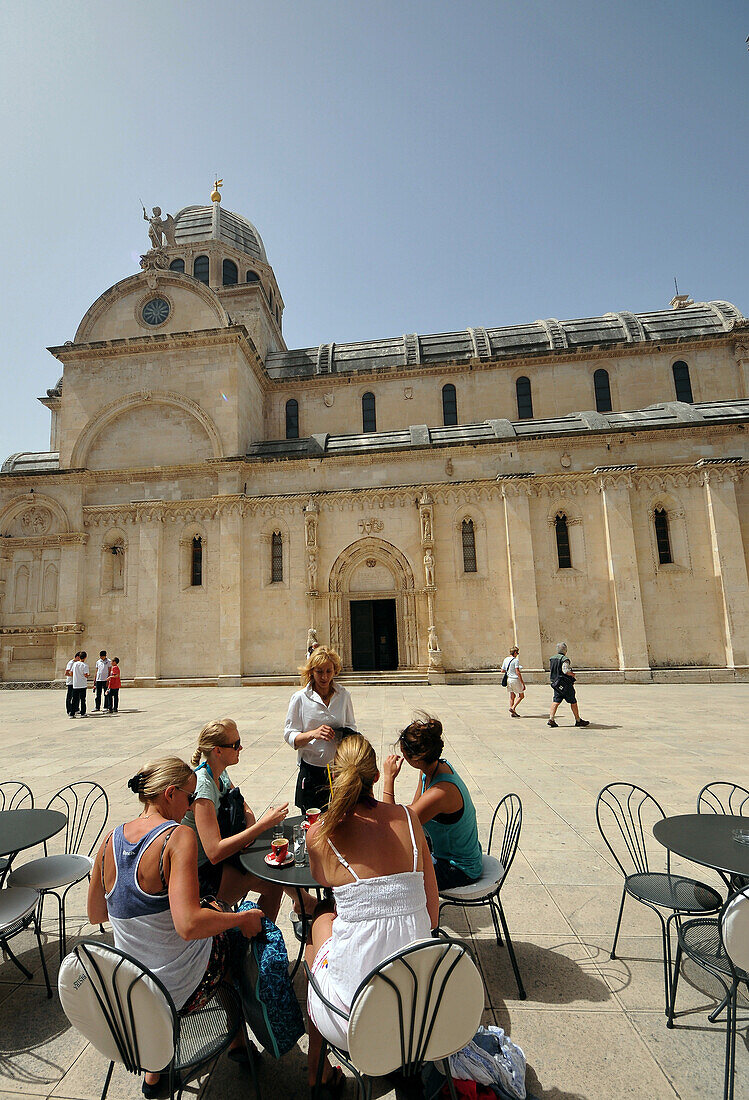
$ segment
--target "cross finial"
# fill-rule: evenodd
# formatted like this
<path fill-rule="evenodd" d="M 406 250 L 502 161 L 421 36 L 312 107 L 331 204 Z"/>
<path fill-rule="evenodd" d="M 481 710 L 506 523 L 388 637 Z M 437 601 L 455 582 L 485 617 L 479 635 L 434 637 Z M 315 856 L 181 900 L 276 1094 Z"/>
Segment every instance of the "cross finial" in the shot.
<path fill-rule="evenodd" d="M 223 185 L 223 179 L 216 178 L 214 181 L 214 189 L 211 195 L 211 201 L 220 203 L 221 199 L 220 189 Z"/>

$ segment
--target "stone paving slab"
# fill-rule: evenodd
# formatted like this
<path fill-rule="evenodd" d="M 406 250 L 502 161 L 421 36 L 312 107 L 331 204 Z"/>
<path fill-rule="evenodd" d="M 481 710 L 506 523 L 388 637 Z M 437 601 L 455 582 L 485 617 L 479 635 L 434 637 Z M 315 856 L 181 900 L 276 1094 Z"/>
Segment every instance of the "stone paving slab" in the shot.
<path fill-rule="evenodd" d="M 588 730 L 575 729 L 564 706 L 557 731 L 545 725 L 550 692 L 540 685 L 530 687 L 522 722 L 508 718 L 505 693 L 497 686 L 353 686 L 357 719 L 381 758 L 392 749 L 398 730 L 418 707 L 439 715 L 446 729 L 446 753 L 472 790 L 484 842 L 496 801 L 511 789 L 522 797 L 524 813 L 520 850 L 501 895 L 529 999 L 520 1001 L 505 947 L 497 947 L 488 912 L 447 910 L 443 924 L 473 944 L 487 987 L 485 1020 L 505 1028 L 527 1053 L 529 1091 L 541 1100 L 719 1098 L 722 1094 L 724 1027 L 707 1023 L 718 987 L 705 973 L 688 963 L 680 980 L 676 1028 L 665 1029 L 659 925 L 653 913 L 631 901 L 626 905 L 617 960 L 609 957 L 622 880 L 595 824 L 595 794 L 616 778 L 633 780 L 652 792 L 668 813 L 693 812 L 699 788 L 712 779 L 731 779 L 749 787 L 746 723 L 749 685 L 583 685 L 580 690 L 581 713 L 592 721 Z M 110 822 L 132 818 L 137 806 L 125 782 L 148 758 L 173 753 L 189 758 L 201 725 L 220 715 L 237 719 L 245 748 L 232 776 L 256 810 L 293 795 L 294 757 L 280 735 L 290 692 L 287 687 L 123 689 L 120 715 L 68 720 L 62 691 L 1 693 L 0 738 L 7 776 L 30 783 L 40 806 L 64 783 L 89 777 L 103 784 L 110 798 Z M 56 998 L 47 1002 L 34 938 L 24 933 L 13 948 L 35 975 L 28 983 L 7 960 L 0 963 L 0 1095 L 89 1100 L 100 1095 L 106 1066 L 103 1057 L 69 1027 Z M 305 1041 L 278 1063 L 265 1056 L 261 1073 L 262 1095 L 306 1099 Z M 222 1058 L 211 1078 L 192 1081 L 184 1095 L 220 1100 L 251 1096 L 250 1077 Z M 749 1100 L 748 1002 L 744 1002 L 737 1050 L 736 1100 Z M 85 920 L 85 887 L 78 886 L 68 895 L 69 936 L 97 934 Z M 108 1094 L 115 1100 L 136 1100 L 141 1083 L 117 1067 Z M 50 905 L 44 924 L 45 954 L 53 982 L 57 972 L 56 922 Z M 410 800 L 416 776 L 405 770 L 396 789 L 400 801 Z M 718 886 L 714 873 L 685 864 L 692 874 Z M 386 1080 L 375 1085 L 374 1096 L 396 1096 Z M 280 921 L 293 952 L 292 942 L 284 905 Z"/>

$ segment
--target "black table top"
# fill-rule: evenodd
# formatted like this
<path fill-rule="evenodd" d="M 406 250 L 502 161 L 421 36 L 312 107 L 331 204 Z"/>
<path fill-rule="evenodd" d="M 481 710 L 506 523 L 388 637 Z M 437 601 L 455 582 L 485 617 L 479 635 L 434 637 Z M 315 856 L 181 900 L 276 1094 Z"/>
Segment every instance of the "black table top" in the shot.
<path fill-rule="evenodd" d="M 0 855 L 8 855 L 29 848 L 50 838 L 62 830 L 68 821 L 64 814 L 58 810 L 41 809 L 21 809 L 0 811 Z"/>
<path fill-rule="evenodd" d="M 255 841 L 252 847 L 240 853 L 240 862 L 245 869 L 262 880 L 281 885 L 307 889 L 313 889 L 319 886 L 312 874 L 309 865 L 299 866 L 293 863 L 283 867 L 271 866 L 265 863 L 264 857 L 271 852 L 271 844 L 273 837 L 273 829 L 262 834 Z M 288 816 L 284 822 L 284 834 L 289 840 L 289 851 L 293 852 L 293 827 L 300 824 L 303 819 L 302 815 Z"/>
<path fill-rule="evenodd" d="M 749 876 L 749 817 L 714 814 L 685 814 L 663 819 L 654 824 L 653 832 L 656 839 L 672 852 L 702 865 L 728 872 Z"/>

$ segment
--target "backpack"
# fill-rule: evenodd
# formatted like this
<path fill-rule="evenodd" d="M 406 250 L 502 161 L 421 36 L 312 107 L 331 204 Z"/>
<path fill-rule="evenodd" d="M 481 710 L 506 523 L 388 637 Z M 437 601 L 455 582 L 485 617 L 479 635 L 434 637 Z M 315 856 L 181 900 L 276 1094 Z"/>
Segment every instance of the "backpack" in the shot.
<path fill-rule="evenodd" d="M 263 917 L 261 934 L 250 941 L 237 977 L 244 1018 L 260 1044 L 275 1057 L 279 1058 L 293 1047 L 305 1031 L 302 1015 L 289 974 L 288 956 L 282 933 L 274 923 Z M 258 908 L 254 902 L 244 901 L 238 907 L 240 912 Z"/>

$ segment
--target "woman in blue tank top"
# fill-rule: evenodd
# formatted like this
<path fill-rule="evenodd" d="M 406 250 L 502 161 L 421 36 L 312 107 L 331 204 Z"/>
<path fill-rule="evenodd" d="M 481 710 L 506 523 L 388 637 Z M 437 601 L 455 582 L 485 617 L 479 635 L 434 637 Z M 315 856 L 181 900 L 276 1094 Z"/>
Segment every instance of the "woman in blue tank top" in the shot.
<path fill-rule="evenodd" d="M 470 884 L 478 880 L 482 872 L 482 854 L 478 836 L 475 807 L 465 784 L 446 759 L 441 756 L 444 746 L 441 721 L 420 711 L 412 723 L 402 731 L 398 741 L 403 755 L 390 755 L 385 759 L 383 801 L 395 803 L 394 785 L 404 760 L 420 773 L 411 807 L 419 818 L 430 843 L 438 887 L 442 890 Z"/>

